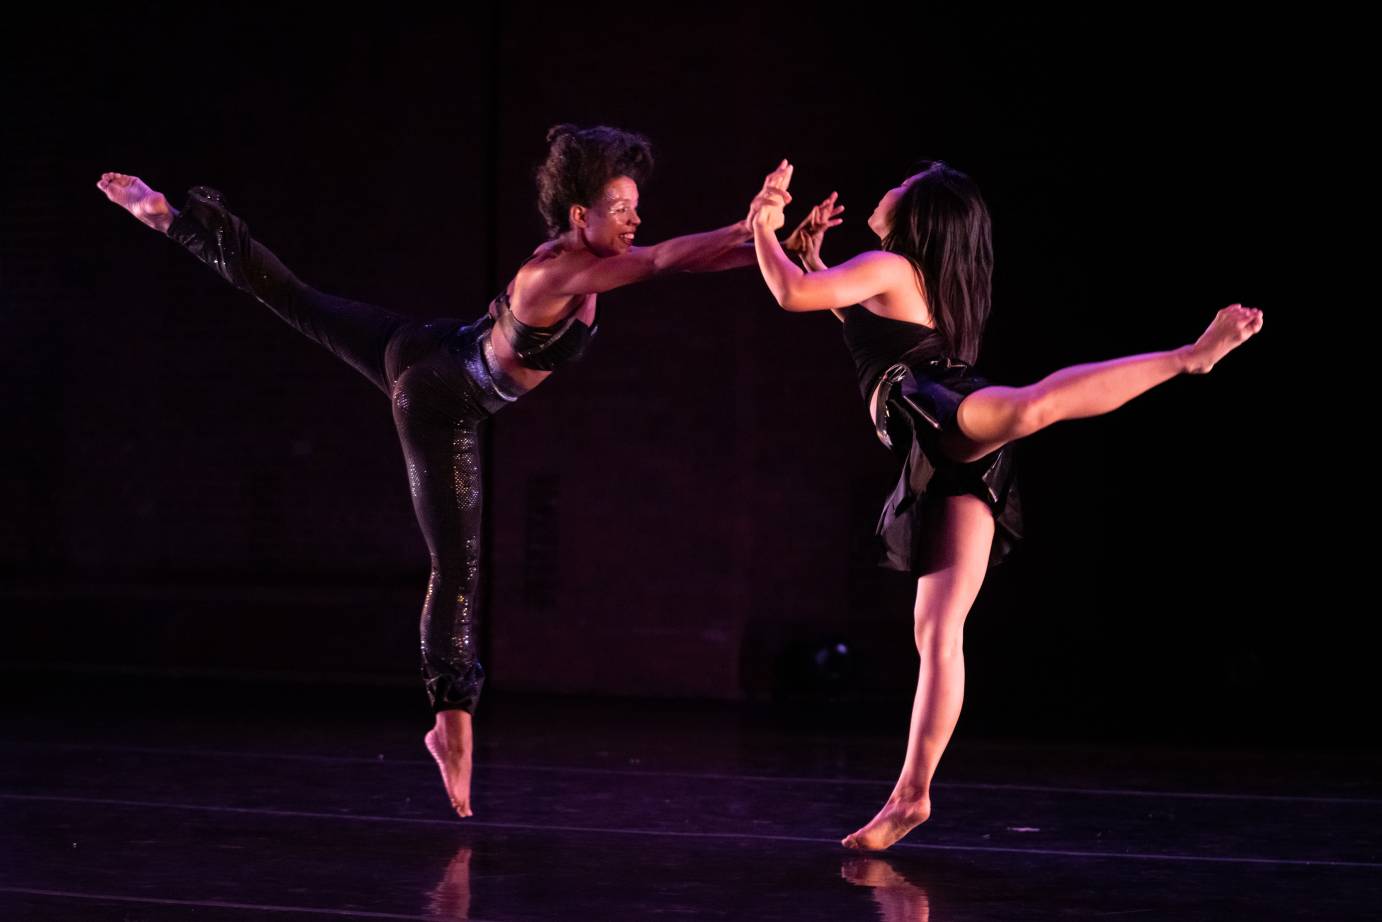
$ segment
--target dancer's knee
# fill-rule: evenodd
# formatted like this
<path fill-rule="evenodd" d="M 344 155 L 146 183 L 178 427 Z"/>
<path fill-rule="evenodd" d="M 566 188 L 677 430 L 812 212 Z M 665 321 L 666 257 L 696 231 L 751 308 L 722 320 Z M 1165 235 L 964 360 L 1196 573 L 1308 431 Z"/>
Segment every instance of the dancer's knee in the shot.
<path fill-rule="evenodd" d="M 434 593 L 443 592 L 450 596 L 460 591 L 466 591 L 477 578 L 478 570 L 478 560 L 469 558 L 463 555 L 458 555 L 454 557 L 442 558 L 433 557 L 430 584 Z"/>
<path fill-rule="evenodd" d="M 1014 426 L 1018 433 L 1017 437 L 1026 436 L 1045 428 L 1055 421 L 1054 412 L 1054 401 L 1050 393 L 1038 385 L 1019 389 L 1016 401 Z"/>
<path fill-rule="evenodd" d="M 963 656 L 963 635 L 964 613 L 944 615 L 938 613 L 918 610 L 914 619 L 914 639 L 918 653 L 925 660 L 949 660 Z"/>
<path fill-rule="evenodd" d="M 958 428 L 973 449 L 969 454 L 991 451 L 1004 444 L 1042 429 L 1053 421 L 1053 400 L 1039 384 L 1024 387 L 990 386 L 972 394 L 961 403 L 957 413 Z"/>

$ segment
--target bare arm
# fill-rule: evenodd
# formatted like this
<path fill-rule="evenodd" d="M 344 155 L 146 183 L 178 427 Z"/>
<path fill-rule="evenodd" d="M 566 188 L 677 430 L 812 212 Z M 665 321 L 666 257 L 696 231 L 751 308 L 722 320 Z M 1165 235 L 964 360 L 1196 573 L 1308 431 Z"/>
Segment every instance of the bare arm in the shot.
<path fill-rule="evenodd" d="M 844 222 L 840 216 L 845 206 L 838 204 L 838 192 L 833 192 L 811 210 L 783 243 L 783 248 L 800 263 L 807 272 L 822 272 L 830 267 L 823 262 L 820 253 L 826 231 Z M 832 313 L 843 323 L 844 317 L 839 309 L 832 309 Z"/>
<path fill-rule="evenodd" d="M 791 167 L 785 163 L 769 176 L 762 192 L 755 198 L 750 215 L 759 267 L 770 290 L 782 308 L 795 312 L 842 308 L 886 293 L 901 284 L 900 269 L 904 266 L 910 271 L 910 264 L 903 258 L 881 251 L 866 252 L 833 269 L 820 262 L 821 270 L 808 273 L 792 264 L 773 233 L 783 223 L 782 208 L 789 199 L 785 188 L 790 179 Z"/>
<path fill-rule="evenodd" d="M 838 266 L 808 273 L 796 267 L 786 255 L 772 233 L 759 226 L 755 228 L 755 244 L 760 268 L 772 294 L 782 308 L 789 311 L 802 312 L 846 307 L 880 295 L 900 285 L 899 268 L 911 273 L 910 265 L 900 257 L 880 251 L 870 251 L 859 255 Z"/>
<path fill-rule="evenodd" d="M 633 247 L 627 253 L 606 257 L 599 257 L 589 253 L 573 254 L 578 261 L 559 272 L 554 268 L 545 271 L 544 287 L 553 295 L 564 296 L 605 292 L 667 273 L 679 271 L 710 271 L 731 266 L 714 266 L 715 262 L 722 259 L 750 236 L 746 222 L 742 221 L 720 229 L 677 237 L 646 247 Z"/>
<path fill-rule="evenodd" d="M 682 271 L 695 272 L 714 272 L 756 265 L 756 254 L 754 244 L 749 241 L 728 248 L 723 251 L 684 267 Z"/>
<path fill-rule="evenodd" d="M 784 251 L 803 265 L 808 272 L 823 271 L 829 267 L 820 259 L 820 250 L 826 230 L 843 223 L 839 216 L 844 210 L 844 206 L 837 203 L 838 193 L 832 192 L 826 199 L 813 208 L 785 240 L 781 244 Z M 713 271 L 757 264 L 756 247 L 751 241 L 728 250 L 725 254 L 691 271 Z"/>
<path fill-rule="evenodd" d="M 787 190 L 793 167 L 785 160 L 766 179 L 762 190 L 751 205 L 750 218 L 760 270 L 774 297 L 784 309 L 797 312 L 840 308 L 865 301 L 893 290 L 904 283 L 903 270 L 910 272 L 910 263 L 904 258 L 881 251 L 872 251 L 862 254 L 835 268 L 827 268 L 807 273 L 796 267 L 785 254 L 773 232 L 783 224 L 782 209 L 791 198 Z M 816 208 L 836 214 L 832 196 Z"/>

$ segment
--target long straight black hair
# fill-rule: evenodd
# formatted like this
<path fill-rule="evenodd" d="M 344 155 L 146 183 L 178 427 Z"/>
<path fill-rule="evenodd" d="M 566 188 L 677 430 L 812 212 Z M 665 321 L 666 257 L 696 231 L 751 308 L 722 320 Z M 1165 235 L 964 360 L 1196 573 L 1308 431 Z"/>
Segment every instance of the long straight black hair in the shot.
<path fill-rule="evenodd" d="M 989 212 L 975 184 L 964 174 L 939 161 L 921 161 L 914 172 L 920 172 L 894 206 L 889 233 L 883 241 L 883 249 L 909 258 L 921 281 L 937 329 L 945 338 L 950 354 L 971 363 L 976 360 L 991 307 L 993 252 Z"/>

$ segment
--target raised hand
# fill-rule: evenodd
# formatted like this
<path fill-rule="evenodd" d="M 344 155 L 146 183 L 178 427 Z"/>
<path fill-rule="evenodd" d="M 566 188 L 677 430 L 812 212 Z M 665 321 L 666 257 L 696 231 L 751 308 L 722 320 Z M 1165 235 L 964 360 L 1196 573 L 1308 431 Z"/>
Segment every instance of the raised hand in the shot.
<path fill-rule="evenodd" d="M 838 216 L 844 211 L 844 206 L 836 204 L 838 193 L 832 192 L 826 199 L 813 208 L 783 243 L 783 249 L 794 255 L 809 269 L 817 271 L 826 267 L 820 258 L 820 250 L 826 230 L 843 222 Z"/>
<path fill-rule="evenodd" d="M 787 189 L 791 178 L 793 167 L 785 158 L 775 170 L 766 177 L 762 189 L 751 202 L 747 220 L 750 227 L 765 227 L 772 232 L 781 228 L 785 222 L 783 210 L 791 200 L 791 196 Z"/>

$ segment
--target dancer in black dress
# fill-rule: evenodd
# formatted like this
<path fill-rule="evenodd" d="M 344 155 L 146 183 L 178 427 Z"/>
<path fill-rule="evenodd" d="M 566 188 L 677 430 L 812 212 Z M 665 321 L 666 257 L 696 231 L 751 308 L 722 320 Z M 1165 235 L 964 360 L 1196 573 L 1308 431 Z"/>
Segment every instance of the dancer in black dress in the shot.
<path fill-rule="evenodd" d="M 1221 310 L 1197 342 L 1177 349 L 1065 368 L 1027 387 L 994 386 L 971 371 L 989 312 L 992 251 L 988 211 L 977 189 L 966 175 L 933 161 L 884 195 L 868 222 L 882 246 L 830 269 L 818 257 L 821 240 L 843 211 L 834 194 L 814 208 L 801 227 L 803 272 L 789 260 L 773 234 L 780 227 L 793 167 L 785 162 L 768 177 L 750 212 L 759 267 L 777 302 L 788 311 L 835 310 L 857 367 L 862 392 L 880 439 L 898 454 L 904 470 L 878 524 L 887 566 L 909 572 L 919 581 L 914 611 L 915 642 L 921 659 L 904 764 L 890 799 L 871 821 L 841 842 L 855 849 L 884 850 L 930 816 L 930 781 L 959 716 L 964 686 L 962 627 L 990 564 L 1002 558 L 1021 534 L 1011 443 L 1058 421 L 1101 415 L 1181 373 L 1201 374 L 1262 328 L 1263 312 L 1236 304 Z"/>
<path fill-rule="evenodd" d="M 640 224 L 638 187 L 652 169 L 651 147 L 643 136 L 606 127 L 582 129 L 563 124 L 548 132 L 549 153 L 538 172 L 539 206 L 550 233 L 484 315 L 469 323 L 449 318 L 418 321 L 382 307 L 325 294 L 303 283 L 251 234 L 214 189 L 192 188 L 181 212 L 135 176 L 104 173 L 97 187 L 138 219 L 174 239 L 236 287 L 261 301 L 295 329 L 343 359 L 389 396 L 404 456 L 415 510 L 433 565 L 421 618 L 422 661 L 427 691 L 437 719 L 424 741 L 437 762 L 457 814 L 470 816 L 472 717 L 485 675 L 476 657 L 475 603 L 480 566 L 482 476 L 478 426 L 489 416 L 542 382 L 553 370 L 580 357 L 597 331 L 596 294 L 669 272 L 715 270 L 753 264 L 746 221 L 644 247 L 633 245 Z"/>

